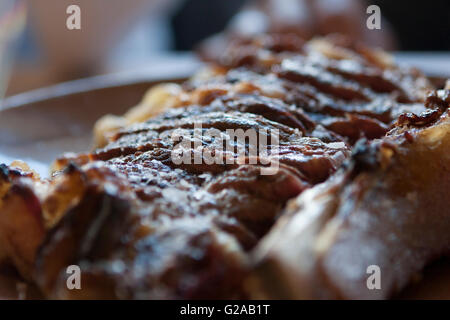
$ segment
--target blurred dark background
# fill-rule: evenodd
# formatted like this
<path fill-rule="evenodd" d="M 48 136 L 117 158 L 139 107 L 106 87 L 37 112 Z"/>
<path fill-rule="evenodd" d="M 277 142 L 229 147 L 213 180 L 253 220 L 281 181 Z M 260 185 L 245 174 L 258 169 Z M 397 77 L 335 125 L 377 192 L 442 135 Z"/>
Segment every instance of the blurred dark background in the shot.
<path fill-rule="evenodd" d="M 96 75 L 136 70 L 161 70 L 178 67 L 172 60 L 192 55 L 184 53 L 193 51 L 203 41 L 224 30 L 247 33 L 271 30 L 286 30 L 296 32 L 307 38 L 338 31 L 348 34 L 351 38 L 389 50 L 400 51 L 436 51 L 447 54 L 450 50 L 450 0 L 255 0 L 7 0 L 22 5 L 26 10 L 27 24 L 16 41 L 14 55 L 14 65 L 11 72 L 7 96 L 61 82 Z M 79 4 L 82 14 L 82 30 L 69 31 L 65 26 L 67 16 L 66 9 L 69 4 Z M 383 18 L 381 30 L 368 30 L 365 23 L 367 18 L 366 7 L 374 3 L 380 7 Z M 442 56 L 449 66 L 448 56 Z M 6 65 L 12 65 L 13 61 L 7 61 Z M 0 24 L 3 18 L 0 11 Z"/>
<path fill-rule="evenodd" d="M 446 51 L 450 50 L 450 0 L 372 0 L 371 3 L 379 5 L 381 9 L 382 14 L 391 25 L 399 46 L 399 50 L 416 51 Z"/>
<path fill-rule="evenodd" d="M 399 50 L 416 51 L 445 51 L 450 50 L 450 0 L 372 0 L 368 1 L 360 0 L 364 3 L 378 5 L 383 16 L 389 24 L 396 38 Z M 247 2 L 246 0 L 191 0 L 184 2 L 170 19 L 174 34 L 174 49 L 179 50 L 190 50 L 202 40 L 224 29 L 230 20 Z M 338 1 L 330 1 L 335 3 Z"/>

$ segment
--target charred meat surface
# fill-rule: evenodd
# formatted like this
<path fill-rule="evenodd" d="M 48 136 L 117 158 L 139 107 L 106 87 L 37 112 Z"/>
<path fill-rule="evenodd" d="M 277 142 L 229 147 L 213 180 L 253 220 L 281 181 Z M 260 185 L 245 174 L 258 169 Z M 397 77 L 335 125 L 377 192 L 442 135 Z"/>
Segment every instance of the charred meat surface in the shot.
<path fill-rule="evenodd" d="M 303 136 L 302 131 L 267 119 L 259 115 L 235 111 L 218 111 L 213 107 L 202 110 L 196 107 L 173 111 L 118 132 L 107 146 L 90 154 L 63 160 L 79 166 L 87 187 L 80 202 L 64 216 L 48 235 L 39 253 L 37 270 L 38 282 L 49 296 L 61 298 L 72 297 L 65 289 L 64 266 L 71 263 L 80 265 L 90 284 L 87 297 L 126 298 L 209 298 L 244 297 L 241 285 L 248 270 L 246 254 L 269 229 L 281 212 L 286 202 L 314 184 L 323 181 L 340 167 L 350 151 L 344 142 L 326 143 L 317 138 Z M 264 166 L 250 163 L 250 148 L 259 145 L 249 145 L 247 141 L 235 141 L 232 149 L 224 153 L 220 145 L 213 144 L 218 134 L 229 139 L 227 129 L 244 129 L 255 128 L 268 134 L 276 128 L 278 133 L 278 152 L 268 157 L 275 157 L 279 167 L 275 175 L 264 175 L 260 172 Z M 218 156 L 224 162 L 207 164 L 205 159 L 197 163 L 173 163 L 172 153 L 181 142 L 187 147 L 182 150 L 194 158 L 197 153 L 201 158 L 205 148 Z M 195 124 L 201 122 L 204 130 L 215 129 L 215 136 L 210 136 L 207 131 L 203 132 L 201 148 L 195 148 Z M 88 243 L 92 244 L 102 242 L 101 249 L 79 252 Z M 228 158 L 243 159 L 241 163 L 227 162 Z M 183 139 L 173 138 L 177 130 L 179 134 Z M 105 283 L 106 288 L 98 287 L 97 282 Z M 117 203 L 117 211 L 110 203 Z"/>
<path fill-rule="evenodd" d="M 297 48 L 288 48 L 293 42 L 292 36 L 263 35 L 258 37 L 242 38 L 231 43 L 222 58 L 216 61 L 219 76 L 191 82 L 192 88 L 209 86 L 209 91 L 218 93 L 218 89 L 232 85 L 233 90 L 256 92 L 260 95 L 278 98 L 309 117 L 316 126 L 320 125 L 345 138 L 352 145 L 361 137 L 371 139 L 383 137 L 392 126 L 399 115 L 409 111 L 416 114 L 423 112 L 426 108 L 423 104 L 426 94 L 433 87 L 418 70 L 398 67 L 393 62 L 393 58 L 384 52 L 375 50 L 370 50 L 364 46 L 336 36 L 330 36 L 326 39 L 316 39 L 306 43 L 299 40 Z M 272 46 L 276 38 L 277 47 Z"/>
<path fill-rule="evenodd" d="M 391 199 L 397 194 L 389 191 L 397 176 L 410 177 L 410 163 L 396 164 L 403 159 L 412 158 L 429 128 L 428 138 L 445 142 L 447 136 L 437 133 L 447 115 L 447 93 L 435 92 L 425 101 L 425 92 L 432 87 L 418 71 L 402 69 L 394 65 L 386 54 L 337 39 L 318 39 L 306 43 L 299 38 L 276 38 L 265 35 L 231 44 L 223 59 L 204 74 L 200 74 L 181 86 L 167 85 L 152 89 L 141 104 L 122 117 L 106 117 L 96 126 L 97 148 L 91 153 L 66 155 L 56 161 L 52 179 L 43 182 L 28 169 L 20 166 L 0 166 L 0 258 L 11 260 L 24 277 L 36 282 L 47 297 L 66 299 L 76 298 L 161 299 L 243 298 L 255 296 L 252 286 L 262 286 L 259 275 L 275 276 L 270 272 L 259 272 L 266 267 L 264 248 L 271 238 L 289 238 L 290 234 L 278 236 L 279 225 L 297 215 L 296 199 L 286 208 L 288 200 L 313 194 L 320 190 L 327 194 L 327 215 L 315 208 L 320 220 L 311 220 L 312 227 L 295 242 L 280 242 L 280 254 L 294 250 L 294 256 L 303 256 L 300 265 L 293 264 L 294 274 L 317 266 L 315 248 L 317 235 L 330 216 L 339 216 L 345 225 L 347 216 L 362 217 L 371 210 L 379 210 L 369 204 L 365 213 L 337 213 L 340 206 L 351 211 L 354 205 L 367 203 L 363 195 Z M 331 262 L 319 266 L 318 296 L 353 298 L 360 293 L 357 281 L 349 289 L 326 278 Z M 355 225 L 342 233 L 342 246 L 364 244 L 366 230 L 360 230 L 359 220 L 355 217 Z M 76 264 L 82 268 L 83 291 L 71 291 L 66 288 L 67 266 Z M 334 251 L 340 252 L 341 244 L 324 236 L 320 244 L 334 262 Z M 385 297 L 408 282 L 393 271 Z M 354 199 L 350 191 L 355 181 L 361 181 L 362 198 Z M 436 255 L 443 253 L 438 240 L 424 243 L 424 254 L 430 254 L 429 246 L 436 245 Z M 379 149 L 392 156 L 390 165 L 378 162 Z M 444 180 L 446 169 L 429 166 L 432 175 Z M 360 138 L 377 141 L 368 145 L 400 147 L 361 148 Z M 378 239 L 391 222 L 380 216 Z M 430 153 L 424 148 L 423 155 L 443 156 L 439 148 Z M 422 259 L 417 271 L 431 258 L 431 254 Z M 281 291 L 273 290 L 275 297 L 286 297 Z M 385 185 L 374 191 L 372 185 L 378 183 Z M 292 297 L 317 296 L 303 294 L 286 295 Z M 353 243 L 351 236 L 357 234 L 362 236 Z M 320 203 L 314 196 L 310 205 Z M 347 164 L 353 148 L 353 161 Z M 394 175 L 388 168 L 398 168 Z M 431 184 L 424 178 L 424 187 Z M 412 253 L 411 244 L 404 244 Z"/>
<path fill-rule="evenodd" d="M 255 297 L 300 299 L 307 298 L 386 299 L 399 292 L 430 262 L 450 252 L 450 238 L 447 231 L 450 226 L 450 210 L 448 198 L 450 187 L 450 108 L 449 90 L 434 92 L 427 100 L 427 104 L 436 108 L 419 116 L 405 116 L 400 118 L 395 128 L 383 139 L 357 143 L 351 162 L 328 181 L 309 190 L 288 204 L 288 210 L 255 251 L 255 270 L 249 281 Z M 369 278 L 375 271 L 379 274 L 378 284 Z M 371 290 L 375 284 L 378 290 Z M 303 244 L 294 247 L 293 243 Z"/>

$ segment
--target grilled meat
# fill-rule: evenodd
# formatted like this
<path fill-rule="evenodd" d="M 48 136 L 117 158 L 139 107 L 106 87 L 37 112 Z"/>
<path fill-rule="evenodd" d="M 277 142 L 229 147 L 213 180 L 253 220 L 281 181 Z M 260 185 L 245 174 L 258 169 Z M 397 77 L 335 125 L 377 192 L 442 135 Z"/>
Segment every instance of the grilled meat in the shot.
<path fill-rule="evenodd" d="M 254 297 L 263 298 L 311 299 L 318 298 L 375 299 L 389 298 L 403 288 L 431 261 L 449 253 L 450 239 L 447 232 L 450 226 L 450 210 L 448 196 L 450 184 L 450 91 L 442 90 L 429 96 L 426 104 L 434 109 L 420 116 L 406 115 L 400 118 L 395 129 L 382 139 L 370 142 L 362 141 L 354 148 L 352 161 L 330 180 L 307 191 L 288 204 L 286 212 L 255 251 L 255 270 L 249 281 Z M 374 288 L 370 278 L 375 269 L 379 274 L 379 286 Z"/>
<path fill-rule="evenodd" d="M 112 282 L 117 290 L 113 291 L 95 287 L 96 280 L 88 291 L 93 296 L 107 292 L 117 298 L 183 298 L 232 297 L 237 294 L 242 294 L 239 287 L 246 273 L 245 251 L 251 249 L 259 238 L 265 234 L 280 213 L 286 201 L 312 185 L 324 180 L 339 167 L 348 154 L 348 147 L 343 143 L 325 143 L 316 138 L 302 136 L 300 131 L 253 114 L 236 111 L 227 112 L 200 110 L 195 106 L 170 112 L 119 132 L 106 147 L 91 154 L 62 160 L 77 165 L 86 182 L 85 196 L 80 204 L 65 215 L 47 238 L 38 259 L 38 281 L 50 296 L 65 297 L 59 290 L 65 288 L 64 273 L 60 268 L 68 263 L 82 265 L 83 275 L 112 278 L 106 283 Z M 200 121 L 204 129 L 213 128 L 223 136 L 227 135 L 226 130 L 256 128 L 269 132 L 275 128 L 279 129 L 279 152 L 275 155 L 281 166 L 275 175 L 261 175 L 261 165 L 249 163 L 250 157 L 245 154 L 242 163 L 227 162 L 228 158 L 237 159 L 240 155 L 234 152 L 221 154 L 221 145 L 215 145 L 213 136 L 204 135 L 202 149 L 194 148 L 194 125 Z M 197 163 L 175 164 L 171 155 L 180 142 L 172 136 L 176 130 L 184 130 L 182 142 L 192 148 L 183 150 L 190 155 L 202 157 L 206 148 L 220 157 L 221 163 L 206 164 L 206 158 Z M 91 225 L 98 228 L 89 232 L 93 246 L 96 241 L 107 242 L 99 249 L 87 248 L 85 253 L 75 257 L 76 248 L 83 247 L 86 235 L 71 236 L 70 232 L 88 232 Z M 124 189 L 110 191 L 105 182 L 110 179 L 114 186 L 123 185 Z M 118 273 L 109 275 L 111 268 L 118 263 L 123 266 Z M 67 259 L 61 254 L 61 250 L 72 255 Z M 110 223 L 121 229 L 115 232 Z M 109 201 L 118 204 L 117 211 Z M 79 224 L 72 219 L 85 219 Z M 109 238 L 114 235 L 120 237 L 113 241 Z M 107 201 L 107 208 L 102 208 L 103 201 Z M 97 193 L 95 200 L 88 200 Z M 127 234 L 127 241 L 120 238 Z M 62 234 L 67 234 L 67 242 Z"/>
<path fill-rule="evenodd" d="M 14 263 L 25 278 L 35 281 L 46 296 L 53 298 L 131 298 L 135 299 L 188 298 L 229 298 L 255 295 L 243 286 L 248 276 L 255 279 L 253 249 L 262 250 L 258 243 L 270 231 L 277 218 L 291 215 L 292 208 L 284 212 L 286 203 L 308 189 L 329 179 L 349 157 L 355 142 L 362 137 L 369 139 L 381 138 L 390 130 L 390 136 L 408 123 L 421 125 L 425 116 L 432 127 L 444 115 L 441 96 L 430 98 L 424 106 L 425 92 L 432 87 L 419 72 L 396 67 L 382 53 L 347 44 L 339 46 L 337 40 L 316 40 L 307 44 L 297 38 L 298 47 L 287 46 L 292 40 L 273 38 L 279 45 L 267 46 L 271 36 L 263 36 L 249 42 L 233 44 L 226 54 L 228 58 L 182 86 L 168 85 L 153 89 L 140 105 L 121 117 L 105 117 L 96 126 L 97 148 L 90 153 L 64 156 L 55 162 L 53 179 L 43 182 L 25 167 L 2 167 L 0 179 L 0 253 Z M 68 265 L 80 265 L 83 277 L 83 291 L 69 291 L 66 286 Z M 257 130 L 256 140 L 249 135 L 240 140 L 233 132 L 251 130 Z M 301 244 L 306 247 L 313 245 L 309 240 Z M 340 177 L 342 186 L 349 181 Z M 242 60 L 242 51 L 249 57 Z"/>

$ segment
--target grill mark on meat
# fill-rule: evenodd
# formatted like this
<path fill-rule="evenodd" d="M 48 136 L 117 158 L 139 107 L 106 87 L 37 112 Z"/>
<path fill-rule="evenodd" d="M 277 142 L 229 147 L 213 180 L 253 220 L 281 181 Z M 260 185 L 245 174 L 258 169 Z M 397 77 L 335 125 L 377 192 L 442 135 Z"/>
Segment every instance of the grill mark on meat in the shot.
<path fill-rule="evenodd" d="M 349 142 L 355 142 L 355 134 L 351 127 L 355 125 L 354 121 L 344 122 L 340 119 L 332 118 L 347 118 L 347 112 L 376 119 L 391 128 L 401 112 L 413 112 L 419 115 L 425 108 L 412 103 L 424 101 L 426 91 L 433 88 L 417 70 L 401 68 L 381 60 L 383 53 L 375 52 L 359 44 L 352 44 L 337 37 L 329 37 L 328 42 L 321 41 L 321 47 L 325 44 L 325 53 L 318 51 L 314 43 L 296 52 L 276 52 L 265 45 L 270 34 L 250 39 L 242 39 L 231 44 L 224 55 L 228 59 L 216 61 L 221 66 L 230 70 L 224 81 L 230 83 L 249 81 L 257 85 L 279 89 L 278 97 L 288 103 L 294 103 L 297 107 L 305 110 L 316 122 L 324 121 L 340 123 L 338 134 L 343 132 L 342 125 L 347 125 L 346 132 L 350 132 Z M 384 126 L 373 123 L 369 126 L 361 121 L 362 126 L 358 128 L 362 136 L 371 137 L 386 132 Z M 331 49 L 331 57 L 325 57 Z M 280 37 L 279 42 L 287 41 Z M 216 78 L 211 82 L 217 82 Z M 369 132 L 364 131 L 370 128 Z"/>
<path fill-rule="evenodd" d="M 308 128 L 310 135 L 315 125 L 320 124 L 326 127 L 328 123 L 336 122 L 340 123 L 337 131 L 330 130 L 340 135 L 344 132 L 349 132 L 348 142 L 354 143 L 356 138 L 362 136 L 374 138 L 379 138 L 386 132 L 386 128 L 392 127 L 399 114 L 406 112 L 413 112 L 418 114 L 425 110 L 424 105 L 419 103 L 405 103 L 409 101 L 420 101 L 419 94 L 405 96 L 404 89 L 399 88 L 387 93 L 380 93 L 366 89 L 370 101 L 363 101 L 359 99 L 346 100 L 337 98 L 304 81 L 296 82 L 280 77 L 270 71 L 262 75 L 246 69 L 229 70 L 224 77 L 215 78 L 207 81 L 218 86 L 232 84 L 236 87 L 240 84 L 251 83 L 262 90 L 258 93 L 269 96 L 273 94 L 277 97 L 271 100 L 282 100 L 289 106 L 290 112 Z M 396 70 L 388 70 L 384 73 L 395 75 L 401 87 L 416 86 L 412 84 L 419 81 L 410 74 L 403 74 Z M 191 83 L 191 90 L 201 87 L 204 83 L 198 81 Z M 365 121 L 354 122 L 355 117 L 363 119 L 369 117 L 375 120 L 369 123 Z M 360 85 L 356 78 L 349 82 L 349 86 Z M 342 81 L 332 83 L 339 91 Z M 323 70 L 317 69 L 316 73 L 323 73 Z M 275 65 L 274 70 L 280 69 L 279 65 Z M 347 130 L 341 130 L 345 124 Z M 316 67 L 310 64 L 311 70 Z M 344 122 L 343 119 L 353 119 Z M 347 115 L 354 114 L 354 118 Z M 270 118 L 277 121 L 281 120 L 274 118 Z M 355 127 L 356 123 L 361 125 Z M 266 114 L 260 113 L 266 117 Z"/>
<path fill-rule="evenodd" d="M 106 148 L 97 152 L 98 158 L 104 160 L 110 155 L 117 157 L 122 152 L 124 156 L 129 155 L 132 150 L 146 153 L 155 159 L 172 168 L 178 168 L 194 172 L 211 172 L 220 173 L 236 166 L 226 164 L 226 158 L 237 159 L 239 155 L 236 150 L 231 154 L 224 154 L 222 164 L 211 164 L 205 165 L 205 160 L 200 164 L 187 164 L 175 165 L 171 160 L 171 154 L 178 144 L 169 138 L 174 130 L 179 128 L 192 129 L 196 123 L 202 123 L 203 129 L 212 128 L 221 130 L 225 137 L 229 137 L 224 131 L 231 128 L 247 130 L 253 128 L 264 129 L 268 132 L 275 129 L 279 130 L 279 161 L 298 169 L 304 177 L 309 177 L 309 181 L 320 182 L 336 169 L 336 165 L 345 158 L 345 145 L 335 148 L 330 148 L 317 138 L 303 137 L 299 131 L 252 114 L 214 112 L 197 115 L 198 109 L 187 109 L 187 115 L 180 109 L 175 114 L 175 120 L 168 114 L 164 115 L 165 127 L 168 131 L 162 131 L 159 126 L 160 119 L 155 119 L 155 126 L 152 119 L 137 130 L 129 130 L 118 135 L 119 138 Z M 189 139 L 191 147 L 190 151 L 193 155 L 200 151 L 193 149 L 194 141 L 191 141 L 193 132 L 189 129 L 189 135 L 183 135 L 184 143 Z M 202 141 L 202 146 L 210 147 L 215 150 L 212 139 L 208 142 Z M 245 145 L 240 144 L 240 148 L 245 149 L 247 156 L 249 147 L 246 141 Z M 187 118 L 178 119 L 178 114 L 185 114 Z M 148 150 L 147 146 L 152 146 L 153 150 Z M 148 130 L 157 129 L 156 133 Z M 157 142 L 157 148 L 152 141 Z M 136 145 L 130 149 L 129 145 Z M 321 165 L 314 165 L 317 161 Z M 257 154 L 261 151 L 256 149 Z M 143 134 L 144 129 L 148 131 Z M 268 148 L 272 148 L 269 143 Z"/>
<path fill-rule="evenodd" d="M 150 131 L 153 131 L 160 134 L 175 129 L 193 129 L 195 125 L 201 124 L 203 129 L 208 129 L 213 128 L 221 131 L 241 129 L 246 130 L 254 128 L 269 129 L 278 129 L 280 132 L 280 137 L 286 138 L 288 136 L 295 133 L 293 129 L 288 127 L 253 114 L 240 112 L 235 112 L 208 112 L 174 119 L 167 115 L 162 119 L 157 118 L 150 120 L 145 123 L 132 126 L 131 128 L 120 132 L 114 137 L 113 141 L 120 143 L 120 138 L 126 136 L 133 144 L 133 139 L 130 139 L 130 135 L 137 139 L 139 138 L 139 134 Z"/>
<path fill-rule="evenodd" d="M 306 83 L 311 85 L 320 91 L 339 99 L 342 99 L 347 101 L 352 100 L 369 101 L 373 94 L 368 90 L 355 81 L 351 81 L 332 73 L 321 67 L 304 61 L 284 60 L 282 64 L 275 71 L 279 77 L 298 83 Z"/>

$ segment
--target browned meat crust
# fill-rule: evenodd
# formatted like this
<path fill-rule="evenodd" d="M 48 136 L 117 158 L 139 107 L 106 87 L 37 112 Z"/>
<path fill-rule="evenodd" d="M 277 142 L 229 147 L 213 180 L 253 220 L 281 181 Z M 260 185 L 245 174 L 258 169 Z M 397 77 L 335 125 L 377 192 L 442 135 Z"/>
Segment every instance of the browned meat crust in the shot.
<path fill-rule="evenodd" d="M 432 96 L 424 106 L 425 90 L 432 88 L 419 72 L 397 68 L 380 53 L 352 45 L 338 46 L 336 41 L 317 40 L 294 48 L 287 46 L 292 40 L 275 39 L 277 46 L 267 46 L 270 36 L 263 36 L 252 41 L 232 45 L 225 61 L 220 62 L 211 76 L 196 78 L 177 89 L 171 100 L 152 105 L 158 112 L 139 107 L 120 120 L 118 126 L 103 135 L 102 147 L 88 154 L 67 155 L 57 161 L 54 177 L 49 181 L 41 181 L 24 169 L 11 170 L 2 166 L 0 185 L 0 234 L 5 235 L 0 240 L 2 254 L 12 260 L 24 276 L 35 281 L 47 297 L 56 298 L 125 298 L 144 299 L 229 298 L 255 295 L 243 286 L 254 265 L 248 254 L 284 212 L 286 202 L 308 189 L 327 180 L 342 166 L 355 142 L 362 137 L 370 139 L 381 138 L 391 129 L 390 137 L 409 124 L 433 126 L 442 117 L 445 107 L 440 96 Z M 262 145 L 246 140 L 233 140 L 228 129 L 256 129 L 265 134 L 267 150 L 274 151 L 262 156 L 259 152 Z M 66 291 L 66 267 L 73 264 L 80 265 L 83 276 L 83 291 Z M 197 162 L 174 162 L 172 156 L 181 147 L 182 151 Z M 217 139 L 217 135 L 233 142 L 233 147 L 225 152 Z M 274 161 L 280 168 L 274 175 L 261 174 Z M 197 147 L 196 126 L 200 122 L 202 126 L 201 148 Z M 16 236 L 19 228 L 33 231 L 26 240 Z M 210 164 L 203 150 L 209 151 L 218 161 Z M 402 136 L 415 140 L 413 130 Z M 347 180 L 332 178 L 344 187 Z M 273 144 L 273 132 L 278 132 L 278 142 Z M 21 209 L 12 197 L 27 207 Z M 313 245 L 308 239 L 302 246 Z"/>
<path fill-rule="evenodd" d="M 223 112 L 192 107 L 171 112 L 119 132 L 106 147 L 89 155 L 65 160 L 79 165 L 87 186 L 82 202 L 68 213 L 48 236 L 38 259 L 39 284 L 52 296 L 61 297 L 64 280 L 55 279 L 68 262 L 83 265 L 83 274 L 105 277 L 118 260 L 124 271 L 110 277 L 118 290 L 108 293 L 121 298 L 191 298 L 230 297 L 242 295 L 240 287 L 246 272 L 245 250 L 252 248 L 258 239 L 268 231 L 286 202 L 313 184 L 324 180 L 337 169 L 346 157 L 348 150 L 344 143 L 325 143 L 316 138 L 303 137 L 300 131 L 256 115 L 237 111 Z M 226 129 L 240 129 L 257 128 L 269 130 L 279 129 L 280 169 L 276 175 L 261 175 L 261 166 L 245 163 L 240 164 L 206 164 L 204 160 L 198 164 L 173 164 L 171 154 L 178 142 L 171 139 L 174 130 L 184 129 L 184 143 L 193 137 L 194 123 L 202 122 L 204 129 L 213 128 L 226 135 Z M 122 229 L 108 235 L 127 235 L 128 240 L 112 246 L 110 255 L 103 249 L 91 254 L 72 255 L 87 241 L 82 233 L 70 237 L 71 232 L 87 232 L 91 225 L 102 225 L 89 234 L 95 242 L 110 238 L 100 234 L 102 229 L 109 233 L 111 219 L 119 219 L 123 223 L 116 225 Z M 84 203 L 96 194 L 89 185 L 94 183 L 99 199 L 110 197 L 129 205 L 117 218 L 113 218 L 114 207 L 102 208 L 100 199 L 86 208 Z M 90 217 L 80 226 L 66 220 L 81 218 L 81 211 Z M 109 192 L 105 180 L 116 186 L 123 186 L 124 190 Z M 204 146 L 219 151 L 206 134 Z M 236 158 L 240 155 L 232 152 L 220 156 L 226 158 Z M 102 289 L 94 287 L 87 292 L 95 296 Z M 200 152 L 190 143 L 189 155 Z M 62 251 L 71 254 L 71 258 L 63 259 Z M 76 240 L 61 240 L 67 232 L 67 238 Z M 139 230 L 139 236 L 135 236 L 135 230 Z"/>
<path fill-rule="evenodd" d="M 291 202 L 285 214 L 255 251 L 255 270 L 249 281 L 254 297 L 299 299 L 324 298 L 373 299 L 389 298 L 403 288 L 431 261 L 449 253 L 450 247 L 450 213 L 448 195 L 450 188 L 450 90 L 433 93 L 427 100 L 427 105 L 436 107 L 431 111 L 420 116 L 406 115 L 399 119 L 398 126 L 383 139 L 360 143 L 355 147 L 352 162 L 329 181 L 310 190 Z M 380 267 L 380 290 L 370 290 L 367 284 L 371 272 L 367 271 L 370 266 Z M 303 243 L 302 247 L 293 247 L 292 243 Z"/>
<path fill-rule="evenodd" d="M 315 40 L 305 43 L 293 40 L 293 35 L 263 35 L 249 39 L 239 39 L 231 44 L 221 59 L 216 62 L 223 74 L 222 78 L 218 77 L 206 80 L 206 84 L 212 86 L 224 83 L 232 83 L 236 86 L 250 83 L 259 94 L 279 98 L 289 105 L 294 105 L 299 108 L 317 125 L 321 125 L 333 132 L 346 138 L 352 144 L 362 136 L 370 139 L 382 137 L 394 123 L 399 115 L 406 112 L 420 113 L 425 110 L 423 103 L 426 93 L 433 88 L 426 79 L 416 70 L 399 68 L 386 53 L 369 49 L 364 46 L 336 36 Z M 194 88 L 205 86 L 205 81 L 190 83 Z M 298 44 L 293 48 L 292 43 Z"/>

